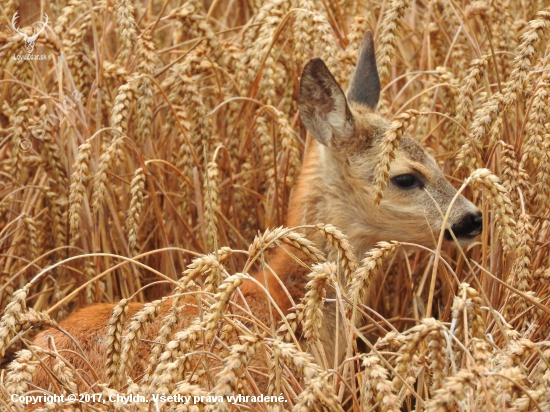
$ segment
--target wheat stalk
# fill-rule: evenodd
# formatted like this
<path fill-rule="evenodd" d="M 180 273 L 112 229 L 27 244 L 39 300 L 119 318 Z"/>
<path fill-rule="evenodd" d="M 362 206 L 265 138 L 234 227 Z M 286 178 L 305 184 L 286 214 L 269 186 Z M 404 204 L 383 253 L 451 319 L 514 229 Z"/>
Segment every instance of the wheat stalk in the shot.
<path fill-rule="evenodd" d="M 337 267 L 335 263 L 331 262 L 326 262 L 312 267 L 312 271 L 308 277 L 310 280 L 306 286 L 307 291 L 304 298 L 304 317 L 303 336 L 311 343 L 320 339 L 323 319 L 323 307 L 326 294 L 326 283 L 336 281 L 335 275 Z"/>
<path fill-rule="evenodd" d="M 105 365 L 107 378 L 109 380 L 110 386 L 117 387 L 120 382 L 119 379 L 119 364 L 121 356 L 122 344 L 122 333 L 129 303 L 127 299 L 122 299 L 114 308 L 108 324 L 107 340 L 106 361 Z"/>
<path fill-rule="evenodd" d="M 364 356 L 362 362 L 364 369 L 361 376 L 363 377 L 362 394 L 362 405 L 366 408 L 374 408 L 378 404 L 381 411 L 394 412 L 400 411 L 400 402 L 395 393 L 392 383 L 388 378 L 389 373 L 385 368 L 380 365 L 379 357 L 370 355 L 371 356 Z"/>
<path fill-rule="evenodd" d="M 138 29 L 136 20 L 134 16 L 134 11 L 135 9 L 131 1 L 127 0 L 116 0 L 114 3 L 116 10 L 117 25 L 118 25 L 122 43 L 120 48 L 119 55 L 121 60 L 125 59 L 131 52 L 136 42 Z"/>
<path fill-rule="evenodd" d="M 331 224 L 324 225 L 319 223 L 316 227 L 323 236 L 338 252 L 338 261 L 343 269 L 348 284 L 351 284 L 353 273 L 357 270 L 358 266 L 357 259 L 353 251 L 353 248 L 349 242 L 347 236 Z"/>
<path fill-rule="evenodd" d="M 153 302 L 144 304 L 143 308 L 133 315 L 129 323 L 126 334 L 123 339 L 121 345 L 122 349 L 118 363 L 118 382 L 126 382 L 126 376 L 131 367 L 140 338 L 143 333 L 149 324 L 152 323 L 159 314 L 162 306 L 166 299 L 160 299 Z"/>
<path fill-rule="evenodd" d="M 410 0 L 391 0 L 388 8 L 384 16 L 378 38 L 377 61 L 380 78 L 381 82 L 383 82 L 389 74 L 389 68 L 391 61 L 397 38 L 396 37 L 399 20 L 403 18 L 406 10 L 410 4 Z"/>
<path fill-rule="evenodd" d="M 80 236 L 79 230 L 81 223 L 81 213 L 82 207 L 86 193 L 86 186 L 91 176 L 90 169 L 90 162 L 92 155 L 91 141 L 87 141 L 79 147 L 78 152 L 73 169 L 74 171 L 71 177 L 71 182 L 69 200 L 69 214 L 71 241 L 74 243 Z"/>
<path fill-rule="evenodd" d="M 12 337 L 19 331 L 21 324 L 25 319 L 21 317 L 21 314 L 25 312 L 26 306 L 26 302 L 25 302 L 28 292 L 27 288 L 17 290 L 13 293 L 13 297 L 5 308 L 4 313 L 0 321 L 0 355 L 3 357 Z"/>
<path fill-rule="evenodd" d="M 374 182 L 375 204 L 379 204 L 382 198 L 384 189 L 387 187 L 387 182 L 389 178 L 389 174 L 391 163 L 395 158 L 395 153 L 399 145 L 399 141 L 409 126 L 416 118 L 420 113 L 416 110 L 409 110 L 397 116 L 385 133 L 380 148 L 380 152 L 377 157 Z"/>
<path fill-rule="evenodd" d="M 142 168 L 138 168 L 134 173 L 134 177 L 130 186 L 130 191 L 131 199 L 126 224 L 128 236 L 128 246 L 130 250 L 134 250 L 137 240 L 139 230 L 140 218 L 144 201 L 143 197 L 146 179 L 145 173 Z"/>
<path fill-rule="evenodd" d="M 33 351 L 29 350 L 23 350 L 19 351 L 15 360 L 9 364 L 5 380 L 5 387 L 9 394 L 10 393 L 21 395 L 30 390 L 33 374 L 39 364 L 35 356 L 35 353 L 40 353 L 42 348 L 34 346 Z"/>
<path fill-rule="evenodd" d="M 487 169 L 477 169 L 469 176 L 473 184 L 479 185 L 483 188 L 486 195 L 492 202 L 497 213 L 496 218 L 499 231 L 501 233 L 504 251 L 507 251 L 516 246 L 516 236 L 513 228 L 515 224 L 511 207 L 511 203 L 506 189 L 499 183 L 500 179 Z"/>

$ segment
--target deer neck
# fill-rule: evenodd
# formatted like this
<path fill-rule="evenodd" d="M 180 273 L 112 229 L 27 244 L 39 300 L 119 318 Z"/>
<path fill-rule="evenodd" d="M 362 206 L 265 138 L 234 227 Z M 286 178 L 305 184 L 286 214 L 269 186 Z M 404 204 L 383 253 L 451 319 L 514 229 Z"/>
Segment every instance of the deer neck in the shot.
<path fill-rule="evenodd" d="M 311 225 L 321 223 L 332 224 L 346 235 L 354 250 L 356 255 L 359 259 L 379 241 L 376 228 L 376 210 L 371 199 L 364 199 L 357 203 L 357 191 L 354 187 L 355 179 L 351 176 L 347 158 L 313 141 L 306 155 L 298 184 L 292 199 L 287 226 Z M 336 252 L 333 248 L 320 233 L 308 233 L 308 237 L 314 241 L 317 247 L 325 252 L 329 260 L 337 261 Z M 372 211 L 365 210 L 370 206 Z"/>
<path fill-rule="evenodd" d="M 286 226 L 291 227 L 306 225 L 314 225 L 319 223 L 332 224 L 347 236 L 356 254 L 359 258 L 377 243 L 376 231 L 367 224 L 360 224 L 357 214 L 364 205 L 350 204 L 350 196 L 354 193 L 353 180 L 348 176 L 349 170 L 345 164 L 346 160 L 328 150 L 323 146 L 313 141 L 306 155 L 297 187 L 293 194 Z M 267 280 L 270 294 L 284 313 L 293 304 L 300 303 L 305 291 L 309 272 L 308 267 L 297 262 L 293 255 L 298 257 L 303 263 L 308 264 L 308 258 L 295 249 L 290 247 L 285 250 L 277 249 L 265 267 L 254 274 L 255 279 L 265 286 Z M 328 260 L 337 261 L 337 252 L 319 231 L 308 230 L 307 235 L 315 244 L 315 246 L 324 252 Z M 244 290 L 254 289 L 251 285 Z M 285 287 L 281 288 L 281 282 Z"/>

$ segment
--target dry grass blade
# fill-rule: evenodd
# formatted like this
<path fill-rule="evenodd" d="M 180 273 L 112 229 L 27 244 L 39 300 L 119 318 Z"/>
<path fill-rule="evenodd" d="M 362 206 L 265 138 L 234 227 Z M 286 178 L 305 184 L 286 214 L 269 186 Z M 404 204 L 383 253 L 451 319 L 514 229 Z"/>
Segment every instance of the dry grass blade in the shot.
<path fill-rule="evenodd" d="M 204 186 L 204 205 L 206 225 L 205 230 L 208 250 L 215 250 L 218 244 L 218 237 L 217 226 L 218 220 L 217 215 L 220 209 L 220 203 L 218 187 L 220 178 L 217 163 L 213 161 L 207 164 Z"/>

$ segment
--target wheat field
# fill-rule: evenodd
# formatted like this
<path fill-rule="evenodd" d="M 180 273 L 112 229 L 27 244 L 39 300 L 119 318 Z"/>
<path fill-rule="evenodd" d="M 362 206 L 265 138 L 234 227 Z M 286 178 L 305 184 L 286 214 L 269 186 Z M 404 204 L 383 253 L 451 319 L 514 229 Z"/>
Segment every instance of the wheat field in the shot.
<path fill-rule="evenodd" d="M 107 0 L 31 2 L 8 0 L 0 3 L 0 93 L 0 356 L 0 410 L 24 411 L 27 406 L 17 396 L 77 394 L 83 403 L 74 400 L 38 405 L 36 410 L 207 411 L 550 411 L 550 208 L 550 48 L 550 1 L 520 0 Z M 310 58 L 321 56 L 345 90 L 354 68 L 361 39 L 367 28 L 373 30 L 383 91 L 378 111 L 392 121 L 378 169 L 377 189 L 382 197 L 392 152 L 405 131 L 417 138 L 437 160 L 450 182 L 484 211 L 484 231 L 477 241 L 464 250 L 450 245 L 429 250 L 388 240 L 363 256 L 355 256 L 343 232 L 324 221 L 306 228 L 282 229 L 304 155 L 312 141 L 299 118 L 297 101 L 301 71 Z M 309 253 L 311 273 L 305 296 L 283 320 L 261 325 L 250 312 L 251 329 L 229 309 L 241 279 L 259 269 L 283 244 Z M 110 321 L 107 379 L 84 389 L 76 383 L 83 372 L 66 363 L 63 352 L 32 345 L 37 328 L 54 327 L 78 308 L 100 302 L 118 302 Z M 309 350 L 318 344 L 326 290 L 339 289 L 338 299 L 348 336 L 347 358 L 340 366 L 322 361 Z M 138 340 L 170 296 L 176 296 L 150 355 L 147 379 L 132 381 L 123 370 L 132 364 Z M 188 331 L 174 331 L 178 297 L 190 291 L 198 295 L 204 312 Z M 165 395 L 197 397 L 191 402 L 114 402 L 109 395 L 156 394 L 161 376 Z M 260 354 L 268 367 L 268 389 L 261 393 L 247 371 L 250 360 Z M 45 356 L 53 356 L 51 386 L 36 388 L 31 377 Z M 385 279 L 382 288 L 368 306 L 354 304 L 375 275 Z M 190 372 L 183 355 L 217 358 L 223 360 L 217 369 L 200 360 Z M 30 53 L 21 33 L 38 32 L 45 13 L 49 19 Z M 332 247 L 322 251 L 306 240 L 309 234 L 320 231 Z M 338 286 L 334 273 L 348 269 L 354 281 L 348 291 Z M 127 302 L 144 302 L 143 310 L 126 320 Z M 258 401 L 258 395 L 285 399 L 281 402 Z M 19 34 L 11 24 L 17 10 Z M 90 397 L 102 393 L 103 402 Z M 232 403 L 227 396 L 243 396 Z"/>

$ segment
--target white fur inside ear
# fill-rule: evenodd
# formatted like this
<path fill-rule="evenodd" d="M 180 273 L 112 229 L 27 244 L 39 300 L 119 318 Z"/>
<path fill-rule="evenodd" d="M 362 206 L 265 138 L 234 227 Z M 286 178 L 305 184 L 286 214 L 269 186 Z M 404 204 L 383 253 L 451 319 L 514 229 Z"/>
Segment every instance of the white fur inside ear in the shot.
<path fill-rule="evenodd" d="M 327 122 L 334 131 L 334 134 L 341 137 L 350 137 L 353 132 L 353 123 L 348 116 L 347 103 L 345 96 L 340 89 L 334 90 L 332 96 L 334 103 L 334 110 L 328 113 L 327 118 Z"/>
<path fill-rule="evenodd" d="M 333 132 L 327 121 L 326 117 L 319 111 L 316 111 L 315 122 L 317 131 L 317 135 L 321 138 L 317 140 L 319 140 L 324 144 L 330 147 L 330 144 L 333 139 Z"/>
<path fill-rule="evenodd" d="M 353 134 L 354 126 L 353 119 L 348 109 L 346 97 L 338 85 L 330 78 L 322 78 L 322 86 L 312 78 L 306 78 L 302 80 L 308 93 L 300 100 L 300 108 L 302 120 L 304 124 L 315 139 L 327 146 L 333 146 L 336 137 L 341 137 L 348 138 Z"/>

